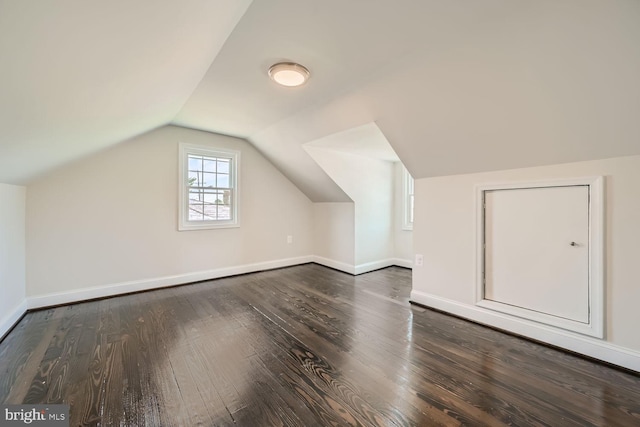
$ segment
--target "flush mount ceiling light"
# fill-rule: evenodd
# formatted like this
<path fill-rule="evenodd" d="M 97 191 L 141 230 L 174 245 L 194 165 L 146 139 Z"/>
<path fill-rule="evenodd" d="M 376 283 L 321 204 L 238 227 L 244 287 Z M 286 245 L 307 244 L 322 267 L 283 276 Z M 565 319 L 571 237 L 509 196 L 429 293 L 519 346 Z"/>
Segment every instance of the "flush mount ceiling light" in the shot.
<path fill-rule="evenodd" d="M 308 79 L 310 75 L 309 70 L 300 64 L 289 62 L 283 62 L 272 65 L 269 69 L 268 73 L 271 79 L 277 83 L 284 86 L 291 87 L 299 86 L 305 83 Z"/>

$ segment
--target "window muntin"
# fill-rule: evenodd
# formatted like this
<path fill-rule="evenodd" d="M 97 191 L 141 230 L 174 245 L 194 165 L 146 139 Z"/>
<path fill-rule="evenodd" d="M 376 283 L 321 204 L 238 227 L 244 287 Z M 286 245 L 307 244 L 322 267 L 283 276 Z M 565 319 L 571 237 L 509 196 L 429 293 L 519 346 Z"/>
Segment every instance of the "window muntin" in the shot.
<path fill-rule="evenodd" d="M 231 158 L 216 157 L 188 154 L 188 221 L 228 221 L 232 219 L 232 189 L 230 185 L 230 168 Z"/>
<path fill-rule="evenodd" d="M 181 144 L 180 177 L 180 230 L 231 227 L 238 226 L 237 201 L 238 197 L 237 178 L 238 173 L 239 153 L 235 151 L 217 150 Z"/>

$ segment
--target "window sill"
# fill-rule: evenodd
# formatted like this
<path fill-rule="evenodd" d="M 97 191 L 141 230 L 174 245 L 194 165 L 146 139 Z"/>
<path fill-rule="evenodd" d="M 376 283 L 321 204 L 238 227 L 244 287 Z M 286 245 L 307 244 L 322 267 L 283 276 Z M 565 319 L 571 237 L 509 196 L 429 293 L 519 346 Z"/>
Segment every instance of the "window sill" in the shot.
<path fill-rule="evenodd" d="M 224 223 L 214 223 L 192 224 L 180 224 L 177 231 L 184 231 L 205 230 L 217 229 L 234 228 L 238 228 L 240 227 L 239 223 L 235 222 L 228 222 Z"/>

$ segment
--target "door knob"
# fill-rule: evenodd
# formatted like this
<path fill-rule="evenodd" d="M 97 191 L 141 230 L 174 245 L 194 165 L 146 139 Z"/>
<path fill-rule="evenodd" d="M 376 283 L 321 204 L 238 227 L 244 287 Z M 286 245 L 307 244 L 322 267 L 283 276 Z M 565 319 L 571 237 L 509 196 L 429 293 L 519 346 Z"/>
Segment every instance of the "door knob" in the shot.
<path fill-rule="evenodd" d="M 578 246 L 578 243 L 572 241 L 570 244 L 572 246 Z"/>

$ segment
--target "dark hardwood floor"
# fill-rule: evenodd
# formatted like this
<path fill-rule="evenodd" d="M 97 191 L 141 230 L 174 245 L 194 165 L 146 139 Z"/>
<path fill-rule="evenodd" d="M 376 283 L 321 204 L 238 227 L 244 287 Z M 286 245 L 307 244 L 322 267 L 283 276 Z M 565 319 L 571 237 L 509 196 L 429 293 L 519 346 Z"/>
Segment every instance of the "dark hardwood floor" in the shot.
<path fill-rule="evenodd" d="M 39 311 L 28 314 L 0 345 L 0 401 L 7 403 L 70 403 L 71 425 L 183 426 L 206 425 L 277 426 L 387 425 L 554 426 L 640 426 L 640 377 L 449 316 L 408 304 L 411 271 L 394 267 L 355 277 L 313 264 L 306 265 Z"/>

